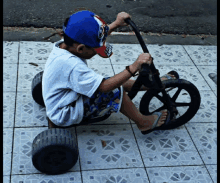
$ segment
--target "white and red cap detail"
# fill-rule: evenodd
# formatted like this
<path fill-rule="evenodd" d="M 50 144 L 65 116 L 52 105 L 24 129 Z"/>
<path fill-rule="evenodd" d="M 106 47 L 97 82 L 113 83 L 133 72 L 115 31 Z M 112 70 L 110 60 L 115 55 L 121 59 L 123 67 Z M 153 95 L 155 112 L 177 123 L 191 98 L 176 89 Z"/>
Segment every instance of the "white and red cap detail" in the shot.
<path fill-rule="evenodd" d="M 94 18 L 97 22 L 99 24 L 98 39 L 100 40 L 99 45 L 102 47 L 98 48 L 95 48 L 95 50 L 99 56 L 104 57 L 102 58 L 107 58 L 111 57 L 113 53 L 112 51 L 112 47 L 109 43 L 108 44 L 105 40 L 108 34 L 109 28 L 106 23 L 102 18 L 97 15 L 95 15 Z"/>

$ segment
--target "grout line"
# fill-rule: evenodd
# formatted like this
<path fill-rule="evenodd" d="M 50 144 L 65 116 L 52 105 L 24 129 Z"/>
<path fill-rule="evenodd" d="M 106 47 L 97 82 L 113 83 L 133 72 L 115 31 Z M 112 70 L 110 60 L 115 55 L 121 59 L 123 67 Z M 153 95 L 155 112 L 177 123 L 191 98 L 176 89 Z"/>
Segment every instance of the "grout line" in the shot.
<path fill-rule="evenodd" d="M 191 60 L 194 64 L 197 69 L 205 81 L 208 85 L 211 91 L 212 91 L 212 89 L 208 82 L 207 82 L 205 78 L 201 72 L 198 67 L 193 60 L 183 45 L 182 45 L 187 54 Z M 200 66 L 200 65 L 199 64 L 199 66 Z M 207 65 L 206 64 L 206 66 L 207 66 Z"/>
<path fill-rule="evenodd" d="M 83 183 L 83 179 L 82 170 L 80 158 L 79 147 L 77 134 L 77 130 L 75 129 L 78 127 L 74 127 L 75 131 L 75 133 L 77 145 L 79 156 L 78 158 L 79 160 L 80 171 L 81 179 L 82 183 Z"/>
<path fill-rule="evenodd" d="M 196 149 L 204 165 L 206 169 L 208 174 L 209 174 L 210 177 L 213 182 L 214 183 L 214 182 L 211 176 L 205 163 L 196 145 L 192 138 L 192 137 L 189 132 L 188 128 L 184 125 L 186 129 L 186 130 L 189 135 L 191 139 L 193 144 L 194 144 L 194 146 Z M 201 124 L 201 123 L 200 122 L 200 124 Z"/>
<path fill-rule="evenodd" d="M 149 182 L 150 183 L 150 179 L 148 174 L 147 171 L 144 161 L 140 148 L 138 143 L 137 140 L 136 136 L 134 132 L 133 126 L 130 119 L 129 118 L 131 129 L 132 129 L 135 141 L 136 141 L 137 147 L 139 151 L 142 162 L 144 166 L 145 171 Z"/>
<path fill-rule="evenodd" d="M 12 140 L 12 144 L 11 159 L 11 164 L 10 179 L 10 183 L 11 181 L 12 171 L 13 159 L 13 155 L 14 143 L 15 127 L 16 110 L 17 94 L 18 81 L 19 73 L 19 59 L 20 47 L 20 43 L 19 41 L 18 48 L 18 55 L 17 70 L 17 78 L 16 85 L 15 100 L 15 106 L 14 110 L 15 108 L 14 115 L 14 126 L 12 127 L 13 129 Z"/>

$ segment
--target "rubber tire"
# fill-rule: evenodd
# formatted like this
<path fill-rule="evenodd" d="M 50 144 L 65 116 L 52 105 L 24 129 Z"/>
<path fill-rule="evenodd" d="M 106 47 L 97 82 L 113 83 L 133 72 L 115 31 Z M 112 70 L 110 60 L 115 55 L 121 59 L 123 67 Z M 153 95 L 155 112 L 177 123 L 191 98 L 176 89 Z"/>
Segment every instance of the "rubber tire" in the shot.
<path fill-rule="evenodd" d="M 174 119 L 167 124 L 166 125 L 162 125 L 153 129 L 152 130 L 152 131 L 159 130 L 167 130 L 176 128 L 186 123 L 194 117 L 194 116 L 197 112 L 200 106 L 201 100 L 200 94 L 197 88 L 190 82 L 186 80 L 182 79 L 177 79 L 173 80 L 166 80 L 161 82 L 164 84 L 165 88 L 174 87 L 180 87 L 188 92 L 191 98 L 191 106 L 189 106 L 188 110 L 181 116 L 178 118 L 174 120 Z M 153 112 L 149 112 L 149 106 L 150 102 L 154 96 L 155 92 L 155 90 L 149 90 L 151 91 L 147 91 L 143 96 L 141 100 L 139 108 L 141 113 L 144 115 L 151 115 L 152 113 Z"/>
<path fill-rule="evenodd" d="M 35 101 L 35 102 L 44 107 L 45 107 L 44 100 L 43 102 L 42 87 L 42 81 L 43 71 L 42 71 L 37 74 L 35 76 L 32 81 L 32 96 Z"/>
<path fill-rule="evenodd" d="M 52 128 L 54 129 L 49 129 L 44 131 L 37 135 L 33 141 L 32 148 L 32 162 L 35 168 L 41 172 L 46 174 L 53 175 L 61 174 L 66 172 L 73 167 L 76 163 L 78 159 L 79 154 L 78 149 L 76 138 L 69 130 L 58 128 Z M 56 165 L 54 164 L 57 159 L 59 163 Z M 61 155 L 57 153 L 61 153 L 63 155 Z"/>

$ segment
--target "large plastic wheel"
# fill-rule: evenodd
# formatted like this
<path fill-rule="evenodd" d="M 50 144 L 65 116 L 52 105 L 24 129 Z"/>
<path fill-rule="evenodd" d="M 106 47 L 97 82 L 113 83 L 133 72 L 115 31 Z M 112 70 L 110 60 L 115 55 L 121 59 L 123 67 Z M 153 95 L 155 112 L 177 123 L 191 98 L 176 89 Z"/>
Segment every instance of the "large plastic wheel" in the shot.
<path fill-rule="evenodd" d="M 37 74 L 35 76 L 32 81 L 32 96 L 35 101 L 35 102 L 44 107 L 45 107 L 44 100 L 43 102 L 42 89 L 42 81 L 43 71 L 42 71 Z"/>
<path fill-rule="evenodd" d="M 186 123 L 194 117 L 194 116 L 197 112 L 200 106 L 201 100 L 200 94 L 197 88 L 190 82 L 183 79 L 178 79 L 174 80 L 166 80 L 162 82 L 164 84 L 165 88 L 165 89 L 169 95 L 174 106 L 177 109 L 178 113 L 175 117 L 175 115 L 171 116 L 171 118 L 169 122 L 153 129 L 152 131 L 157 130 L 167 130 L 176 128 Z M 164 109 L 169 109 L 162 98 L 162 92 L 157 91 L 153 90 L 150 90 L 145 93 L 142 98 L 140 104 L 140 112 L 145 115 L 150 115 L 154 112 L 163 110 Z"/>
<path fill-rule="evenodd" d="M 41 172 L 47 174 L 52 175 L 61 174 L 66 172 L 75 165 L 78 159 L 78 151 L 77 142 L 75 136 L 69 130 L 57 128 L 52 128 L 54 129 L 49 129 L 44 131 L 37 135 L 33 141 L 32 148 L 32 162 L 35 168 Z"/>

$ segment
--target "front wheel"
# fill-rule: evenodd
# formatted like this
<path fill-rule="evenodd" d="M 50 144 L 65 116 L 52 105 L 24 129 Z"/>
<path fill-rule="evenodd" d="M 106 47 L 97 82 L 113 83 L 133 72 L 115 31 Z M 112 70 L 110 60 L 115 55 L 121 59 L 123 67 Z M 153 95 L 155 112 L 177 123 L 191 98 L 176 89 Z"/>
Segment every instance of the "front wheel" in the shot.
<path fill-rule="evenodd" d="M 178 114 L 174 117 L 165 125 L 165 124 L 155 128 L 154 130 L 167 130 L 176 128 L 186 123 L 194 117 L 194 116 L 197 112 L 200 106 L 201 100 L 200 94 L 197 88 L 190 82 L 183 79 L 177 79 L 175 80 L 166 80 L 162 82 L 164 84 L 167 94 L 169 95 L 172 102 L 176 108 L 178 112 Z M 152 115 L 152 113 L 163 110 L 164 109 L 168 109 L 166 102 L 165 102 L 161 91 L 149 90 L 144 95 L 141 100 L 140 105 L 140 112 L 144 115 Z"/>

